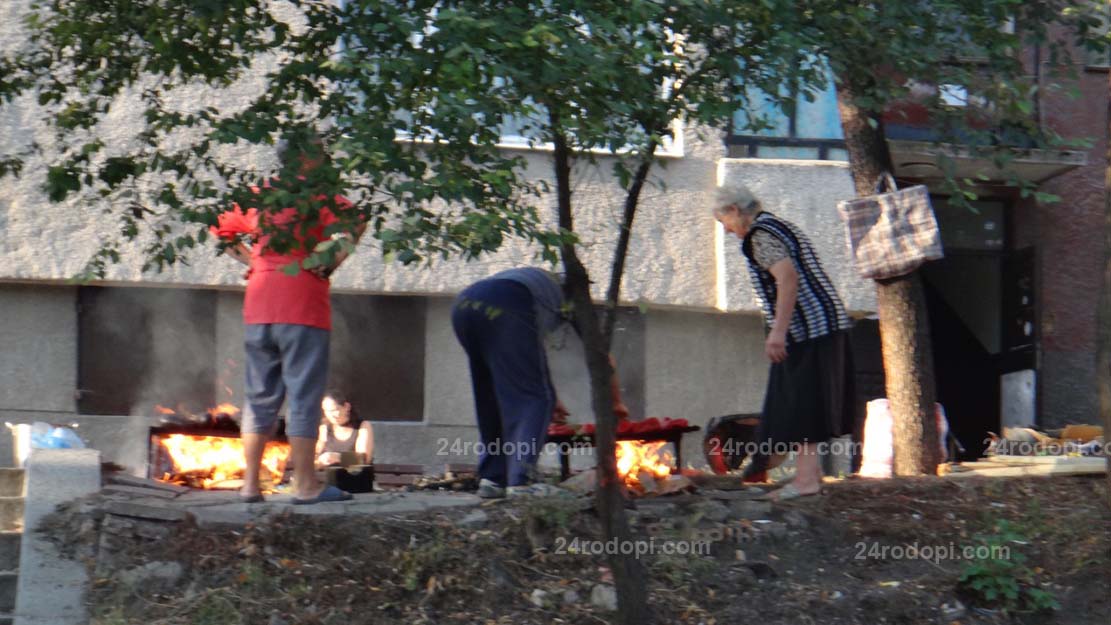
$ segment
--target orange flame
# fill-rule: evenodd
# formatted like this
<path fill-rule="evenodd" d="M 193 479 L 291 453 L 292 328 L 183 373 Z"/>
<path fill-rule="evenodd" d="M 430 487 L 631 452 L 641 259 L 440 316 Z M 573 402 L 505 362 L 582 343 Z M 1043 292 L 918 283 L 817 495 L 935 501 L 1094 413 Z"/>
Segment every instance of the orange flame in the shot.
<path fill-rule="evenodd" d="M 159 404 L 154 408 L 157 413 L 164 415 L 172 415 L 176 413 L 174 409 L 163 406 Z"/>
<path fill-rule="evenodd" d="M 239 413 L 240 409 L 232 403 L 222 403 L 209 409 L 208 412 L 215 415 L 222 414 L 233 416 Z"/>
<path fill-rule="evenodd" d="M 242 477 L 245 467 L 244 453 L 241 439 L 235 438 L 174 434 L 161 439 L 160 443 L 172 460 L 176 472 L 183 473 L 194 471 L 211 471 L 211 475 L 202 481 L 203 487 L 208 488 L 216 483 Z M 261 465 L 273 476 L 278 477 L 282 475 L 290 454 L 290 446 L 285 443 L 271 442 L 266 445 Z"/>
<path fill-rule="evenodd" d="M 617 441 L 616 458 L 618 473 L 622 478 L 627 487 L 640 491 L 644 490 L 643 485 L 638 477 L 642 474 L 647 474 L 656 479 L 666 479 L 671 473 L 672 456 L 670 452 L 660 450 L 668 443 L 662 442 L 643 443 L 635 441 Z"/>

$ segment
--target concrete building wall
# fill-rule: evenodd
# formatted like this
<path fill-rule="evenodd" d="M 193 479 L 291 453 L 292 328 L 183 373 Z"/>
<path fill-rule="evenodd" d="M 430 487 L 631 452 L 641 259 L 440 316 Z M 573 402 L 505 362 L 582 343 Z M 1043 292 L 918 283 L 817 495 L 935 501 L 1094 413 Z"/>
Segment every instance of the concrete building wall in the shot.
<path fill-rule="evenodd" d="M 719 132 L 684 127 L 681 153 L 665 157 L 667 166 L 654 169 L 633 229 L 621 302 L 649 310 L 642 320 L 629 319 L 628 332 L 619 334 L 614 350 L 633 413 L 685 417 L 700 425 L 715 415 L 759 409 L 766 370 L 758 311 L 735 240 L 727 240 L 710 214 L 718 182 L 737 177 L 750 185 L 768 209 L 799 224 L 814 241 L 830 275 L 851 311 L 874 310 L 874 290 L 850 269 L 836 201 L 853 196 L 849 173 L 842 163 L 728 159 Z M 0 184 L 0 302 L 16 311 L 0 320 L 5 346 L 0 372 L 11 372 L 0 383 L 0 410 L 5 416 L 23 409 L 74 416 L 78 335 L 74 307 L 76 288 L 51 286 L 78 273 L 101 244 L 118 236 L 117 219 L 76 199 L 52 204 L 41 190 L 50 157 L 32 157 L 20 177 Z M 428 296 L 424 351 L 423 418 L 421 422 L 376 424 L 380 462 L 431 462 L 446 440 L 476 441 L 467 364 L 450 328 L 450 297 L 473 281 L 505 268 L 538 263 L 538 250 L 521 241 L 507 241 L 502 250 L 473 262 L 439 262 L 432 268 L 387 264 L 370 236 L 332 279 L 335 292 Z M 140 242 L 122 247 L 122 262 L 109 268 L 109 286 L 181 286 L 215 290 L 215 348 L 211 354 L 218 401 L 242 398 L 242 266 L 209 247 L 196 250 L 189 265 L 177 265 L 162 274 L 141 273 Z M 594 280 L 595 297 L 603 296 L 624 195 L 611 175 L 612 157 L 598 156 L 595 163 L 574 164 L 576 219 L 583 258 Z M 0 152 L 36 140 L 50 153 L 57 148 L 42 111 L 30 97 L 0 108 Z M 104 458 L 129 464 L 144 456 L 147 417 L 85 417 L 109 451 Z M 589 394 L 576 340 L 570 339 L 552 355 L 554 381 L 576 420 L 589 420 Z M 200 101 L 230 112 L 242 107 L 263 84 L 252 77 L 218 93 L 190 86 L 174 93 L 180 102 Z M 124 95 L 99 133 L 111 150 L 128 142 L 140 125 L 138 99 Z M 0 7 L 0 47 L 15 51 L 25 36 L 20 16 L 31 3 L 17 0 Z M 241 166 L 265 169 L 274 161 L 271 151 L 230 145 L 218 157 Z M 551 180 L 551 154 L 543 150 L 522 150 L 528 178 Z M 555 223 L 554 197 L 545 196 L 537 204 L 548 223 Z M 26 281 L 30 286 L 7 286 L 3 282 Z"/>
<path fill-rule="evenodd" d="M 238 291 L 221 291 L 217 294 L 216 309 L 216 351 L 213 355 L 215 362 L 214 370 L 218 377 L 216 381 L 216 397 L 218 402 L 239 403 L 243 397 L 244 375 L 244 332 L 242 312 L 243 294 Z"/>
<path fill-rule="evenodd" d="M 70 414 L 74 413 L 77 373 L 76 288 L 68 286 L 21 284 L 0 285 L 0 370 L 0 414 L 5 418 L 18 418 L 21 414 L 40 415 L 47 420 L 56 414 Z"/>
<path fill-rule="evenodd" d="M 0 387 L 0 420 L 15 424 L 39 421 L 60 425 L 77 424 L 79 434 L 104 452 L 103 459 L 131 466 L 145 463 L 148 420 L 140 417 L 91 416 L 83 417 L 77 414 L 75 394 L 78 388 L 77 288 L 72 286 L 52 284 L 0 284 Z M 0 432 L 0 466 L 10 466 L 13 460 L 13 437 L 6 429 Z"/>
<path fill-rule="evenodd" d="M 754 315 L 698 313 L 679 311 L 654 311 L 649 315 L 646 343 L 646 371 L 651 372 L 646 394 L 646 416 L 665 416 L 688 419 L 692 425 L 703 427 L 714 417 L 737 413 L 759 412 L 762 408 L 769 364 L 763 354 L 764 334 L 761 317 Z M 683 444 L 683 464 L 705 465 L 702 449 L 702 432 L 686 435 Z"/>
<path fill-rule="evenodd" d="M 762 353 L 763 331 L 759 316 L 677 310 L 651 309 L 626 313 L 637 320 L 625 320 L 614 351 L 619 361 L 626 398 L 634 417 L 649 416 L 684 417 L 700 427 L 717 415 L 760 410 L 767 367 Z M 0 300 L 6 313 L 0 322 L 5 351 L 0 363 L 6 368 L 0 400 L 0 415 L 16 424 L 41 420 L 53 423 L 79 423 L 78 432 L 108 460 L 142 473 L 147 453 L 147 429 L 158 422 L 157 415 L 77 415 L 73 395 L 77 387 L 77 331 L 74 287 L 0 284 Z M 449 298 L 428 298 L 425 352 L 425 412 L 422 420 L 411 422 L 375 422 L 378 462 L 434 464 L 475 461 L 475 445 L 478 441 L 467 361 L 451 330 Z M 212 356 L 219 366 L 217 398 L 239 404 L 242 400 L 242 353 L 241 294 L 234 292 L 217 292 L 216 351 Z M 558 337 L 549 348 L 554 383 L 576 422 L 590 422 L 589 387 L 578 339 L 571 331 Z M 684 451 L 689 462 L 701 464 L 700 436 L 691 436 Z M 0 435 L 0 465 L 12 461 L 11 437 Z M 592 457 L 587 453 L 574 459 L 577 466 L 590 465 Z M 544 464 L 555 466 L 556 459 L 549 455 Z"/>

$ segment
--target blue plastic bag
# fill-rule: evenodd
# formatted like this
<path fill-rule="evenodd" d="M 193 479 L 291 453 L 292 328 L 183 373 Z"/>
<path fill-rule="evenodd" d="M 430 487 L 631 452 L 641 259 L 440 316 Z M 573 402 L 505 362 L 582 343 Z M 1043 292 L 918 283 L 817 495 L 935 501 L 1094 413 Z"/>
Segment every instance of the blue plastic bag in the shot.
<path fill-rule="evenodd" d="M 55 427 L 42 422 L 35 422 L 31 428 L 31 447 L 38 449 L 85 449 L 85 444 L 72 429 L 64 427 Z"/>

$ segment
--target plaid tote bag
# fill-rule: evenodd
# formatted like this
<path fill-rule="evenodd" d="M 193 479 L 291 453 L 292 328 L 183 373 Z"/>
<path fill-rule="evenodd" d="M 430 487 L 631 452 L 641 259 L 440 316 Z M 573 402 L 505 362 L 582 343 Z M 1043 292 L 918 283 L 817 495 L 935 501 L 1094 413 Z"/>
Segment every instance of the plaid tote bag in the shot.
<path fill-rule="evenodd" d="M 838 202 L 838 208 L 846 224 L 850 252 L 858 272 L 864 278 L 879 279 L 892 278 L 910 273 L 925 262 L 942 258 L 943 252 L 940 234 L 926 186 L 920 185 L 899 189 L 890 173 L 885 173 L 878 182 L 876 195 Z"/>

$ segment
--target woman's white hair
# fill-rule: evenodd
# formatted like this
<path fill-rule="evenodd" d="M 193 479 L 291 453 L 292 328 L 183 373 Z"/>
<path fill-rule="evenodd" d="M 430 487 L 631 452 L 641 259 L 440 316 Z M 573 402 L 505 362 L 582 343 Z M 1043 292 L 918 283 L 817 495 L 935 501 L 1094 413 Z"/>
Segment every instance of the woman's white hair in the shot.
<path fill-rule="evenodd" d="M 753 215 L 761 209 L 760 201 L 755 196 L 745 185 L 739 182 L 731 181 L 717 188 L 714 209 L 715 214 L 721 214 L 733 210 L 743 215 Z"/>

